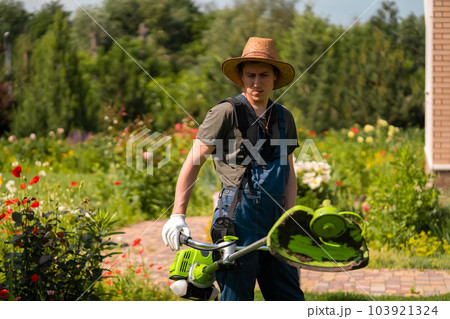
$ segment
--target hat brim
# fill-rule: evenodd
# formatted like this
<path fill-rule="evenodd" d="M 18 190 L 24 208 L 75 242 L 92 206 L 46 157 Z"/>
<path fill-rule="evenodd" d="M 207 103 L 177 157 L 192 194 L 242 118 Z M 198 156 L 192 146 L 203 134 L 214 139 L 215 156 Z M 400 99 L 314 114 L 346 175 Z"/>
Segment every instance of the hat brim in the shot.
<path fill-rule="evenodd" d="M 239 71 L 237 67 L 240 63 L 247 62 L 257 62 L 266 63 L 275 66 L 280 72 L 274 84 L 274 89 L 278 89 L 285 86 L 291 82 L 292 82 L 295 77 L 295 71 L 293 67 L 288 63 L 279 61 L 275 61 L 270 59 L 258 58 L 232 58 L 225 60 L 222 64 L 222 70 L 225 75 L 232 81 L 242 87 L 243 85 Z"/>

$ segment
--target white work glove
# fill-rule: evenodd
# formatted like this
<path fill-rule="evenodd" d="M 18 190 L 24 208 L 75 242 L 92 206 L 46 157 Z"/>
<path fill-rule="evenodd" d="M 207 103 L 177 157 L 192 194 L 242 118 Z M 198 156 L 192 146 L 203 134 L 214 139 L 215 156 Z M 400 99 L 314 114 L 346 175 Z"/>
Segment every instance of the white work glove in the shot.
<path fill-rule="evenodd" d="M 179 235 L 182 230 L 186 236 L 190 236 L 190 230 L 188 226 L 185 221 L 186 214 L 173 214 L 163 227 L 162 232 L 162 237 L 165 245 L 170 247 L 171 251 L 178 251 L 180 248 Z"/>

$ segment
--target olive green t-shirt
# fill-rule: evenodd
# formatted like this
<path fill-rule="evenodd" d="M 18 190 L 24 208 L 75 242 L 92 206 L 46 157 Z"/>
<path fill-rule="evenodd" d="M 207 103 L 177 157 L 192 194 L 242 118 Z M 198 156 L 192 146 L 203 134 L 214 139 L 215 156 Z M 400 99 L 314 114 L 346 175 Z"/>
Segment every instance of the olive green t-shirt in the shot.
<path fill-rule="evenodd" d="M 233 188 L 238 187 L 246 167 L 240 164 L 244 161 L 244 157 L 241 151 L 242 139 L 242 135 L 237 126 L 237 120 L 233 105 L 228 102 L 224 102 L 215 106 L 209 110 L 205 118 L 198 131 L 197 138 L 208 145 L 214 145 L 216 148 L 213 155 L 213 159 L 216 171 L 224 186 Z M 290 142 L 287 147 L 287 153 L 290 154 L 298 147 L 297 134 L 294 119 L 290 111 L 283 106 L 286 137 Z M 274 112 L 271 112 L 269 123 L 269 130 L 271 133 L 271 139 L 279 139 L 280 135 L 278 124 L 276 108 L 272 108 Z"/>

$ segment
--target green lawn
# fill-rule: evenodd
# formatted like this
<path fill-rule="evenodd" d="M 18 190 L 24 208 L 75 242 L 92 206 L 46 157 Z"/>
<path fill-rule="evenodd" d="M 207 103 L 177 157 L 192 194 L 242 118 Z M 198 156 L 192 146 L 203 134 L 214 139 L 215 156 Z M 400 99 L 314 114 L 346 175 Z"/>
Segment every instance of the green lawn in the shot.
<path fill-rule="evenodd" d="M 422 296 L 412 296 L 408 297 L 392 295 L 373 296 L 369 296 L 364 294 L 351 293 L 345 292 L 325 293 L 305 292 L 305 297 L 306 301 L 371 301 L 375 298 L 375 301 L 450 301 L 450 293 L 440 295 L 424 297 Z M 265 301 L 260 291 L 256 289 L 255 294 L 255 301 Z"/>

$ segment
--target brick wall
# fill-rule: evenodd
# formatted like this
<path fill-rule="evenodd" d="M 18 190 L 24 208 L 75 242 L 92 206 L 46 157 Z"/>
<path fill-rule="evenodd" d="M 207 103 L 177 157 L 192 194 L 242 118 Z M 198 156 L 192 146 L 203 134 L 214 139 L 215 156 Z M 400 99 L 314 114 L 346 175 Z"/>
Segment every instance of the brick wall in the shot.
<path fill-rule="evenodd" d="M 444 0 L 440 1 L 434 0 L 432 7 L 432 102 L 432 160 L 433 164 L 450 164 L 450 0 Z"/>

